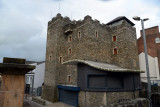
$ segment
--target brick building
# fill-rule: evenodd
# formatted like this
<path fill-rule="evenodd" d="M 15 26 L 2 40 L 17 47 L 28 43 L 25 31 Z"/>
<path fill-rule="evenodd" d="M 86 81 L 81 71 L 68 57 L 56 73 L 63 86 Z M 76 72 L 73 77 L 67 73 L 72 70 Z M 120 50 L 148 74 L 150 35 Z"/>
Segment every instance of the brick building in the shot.
<path fill-rule="evenodd" d="M 146 38 L 147 46 L 148 54 L 149 66 L 150 76 L 151 80 L 160 80 L 159 72 L 160 66 L 160 38 L 159 27 L 157 26 L 156 26 L 149 28 L 145 29 Z M 142 31 L 140 32 L 142 37 L 138 38 L 138 52 L 139 56 L 140 68 L 142 70 L 146 70 L 145 65 L 145 61 L 144 56 L 145 58 L 144 49 L 143 42 Z M 148 81 L 147 80 L 147 75 L 148 74 L 145 73 L 141 74 L 141 80 L 144 82 Z"/>
<path fill-rule="evenodd" d="M 86 16 L 83 20 L 75 21 L 70 20 L 68 17 L 63 17 L 59 14 L 48 22 L 47 41 L 46 58 L 45 77 L 43 89 L 42 94 L 42 98 L 54 102 L 59 100 L 69 104 L 77 106 L 98 107 L 96 106 L 107 105 L 113 103 L 117 103 L 119 99 L 127 98 L 132 99 L 139 96 L 137 94 L 139 88 L 140 82 L 140 78 L 139 63 L 137 47 L 136 30 L 133 23 L 124 16 L 118 17 L 111 21 L 106 24 L 102 24 L 97 20 L 93 20 L 90 16 Z"/>

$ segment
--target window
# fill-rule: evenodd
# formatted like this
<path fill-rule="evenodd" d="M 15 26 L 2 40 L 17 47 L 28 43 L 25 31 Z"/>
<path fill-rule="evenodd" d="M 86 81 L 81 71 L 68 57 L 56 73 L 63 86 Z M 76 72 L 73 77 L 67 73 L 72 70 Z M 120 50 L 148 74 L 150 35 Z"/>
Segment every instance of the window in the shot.
<path fill-rule="evenodd" d="M 68 55 L 71 55 L 72 51 L 70 47 L 68 50 Z"/>
<path fill-rule="evenodd" d="M 134 67 L 136 67 L 136 64 L 137 66 L 135 59 L 133 62 Z"/>
<path fill-rule="evenodd" d="M 49 55 L 49 61 L 53 60 L 52 59 L 52 55 L 50 53 Z"/>
<path fill-rule="evenodd" d="M 27 84 L 29 84 L 29 76 L 27 76 Z"/>
<path fill-rule="evenodd" d="M 71 75 L 68 75 L 68 82 L 71 82 Z"/>
<path fill-rule="evenodd" d="M 112 40 L 113 42 L 117 41 L 117 36 L 112 36 Z"/>
<path fill-rule="evenodd" d="M 81 32 L 79 30 L 78 34 L 78 38 L 82 37 L 81 36 Z"/>
<path fill-rule="evenodd" d="M 59 59 L 59 63 L 62 64 L 63 60 L 63 59 L 60 55 Z"/>
<path fill-rule="evenodd" d="M 88 88 L 105 88 L 106 86 L 106 76 L 102 75 L 89 75 L 88 78 Z"/>
<path fill-rule="evenodd" d="M 30 77 L 30 87 L 32 87 L 33 77 Z"/>
<path fill-rule="evenodd" d="M 97 39 L 98 37 L 98 31 L 95 31 L 95 35 Z"/>
<path fill-rule="evenodd" d="M 123 88 L 123 76 L 120 77 L 115 75 L 88 75 L 88 81 L 87 86 L 88 88 L 97 89 L 118 89 Z"/>
<path fill-rule="evenodd" d="M 71 42 L 72 40 L 72 36 L 68 36 L 68 42 Z"/>
<path fill-rule="evenodd" d="M 110 88 L 123 88 L 123 79 L 121 77 L 115 76 L 108 76 L 107 79 L 107 87 Z"/>
<path fill-rule="evenodd" d="M 113 50 L 113 54 L 116 55 L 118 54 L 118 52 L 117 48 L 114 48 Z"/>

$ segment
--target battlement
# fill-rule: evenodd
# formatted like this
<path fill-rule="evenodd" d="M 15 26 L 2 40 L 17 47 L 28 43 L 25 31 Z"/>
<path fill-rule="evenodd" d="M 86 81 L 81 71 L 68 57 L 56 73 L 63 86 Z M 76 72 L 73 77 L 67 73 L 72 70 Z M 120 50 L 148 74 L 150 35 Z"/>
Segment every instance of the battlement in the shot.
<path fill-rule="evenodd" d="M 108 27 L 109 29 L 109 26 L 103 23 L 101 24 L 99 20 L 95 19 L 93 20 L 91 16 L 87 15 L 88 16 L 85 16 L 83 20 L 77 20 L 79 21 L 73 20 L 72 20 L 68 17 L 64 17 L 60 15 L 62 14 L 58 13 L 55 18 L 54 16 L 52 19 L 52 20 L 49 21 L 48 24 L 49 27 L 58 20 L 63 20 L 64 22 L 68 22 L 64 27 L 65 31 L 66 30 L 65 34 L 68 34 L 68 32 L 72 32 L 67 28 L 75 28 L 82 25 L 86 23 L 93 23 L 100 26 L 105 28 Z"/>

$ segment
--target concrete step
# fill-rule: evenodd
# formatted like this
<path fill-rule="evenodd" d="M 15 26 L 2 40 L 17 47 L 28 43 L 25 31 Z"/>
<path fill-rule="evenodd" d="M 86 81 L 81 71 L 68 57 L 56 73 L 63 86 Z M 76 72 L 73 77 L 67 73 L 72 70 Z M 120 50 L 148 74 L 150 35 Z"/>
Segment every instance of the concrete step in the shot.
<path fill-rule="evenodd" d="M 32 97 L 32 101 L 33 101 L 44 106 L 46 105 L 46 101 L 38 97 Z"/>

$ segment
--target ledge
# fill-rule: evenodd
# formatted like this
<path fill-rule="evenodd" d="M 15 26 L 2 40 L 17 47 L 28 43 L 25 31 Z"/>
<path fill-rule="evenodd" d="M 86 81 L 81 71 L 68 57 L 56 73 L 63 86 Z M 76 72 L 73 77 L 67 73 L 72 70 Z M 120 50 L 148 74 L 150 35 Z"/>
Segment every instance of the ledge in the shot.
<path fill-rule="evenodd" d="M 34 67 L 36 66 L 30 65 L 20 64 L 10 63 L 0 63 L 0 73 L 5 74 L 25 74 L 30 71 L 36 68 Z"/>
<path fill-rule="evenodd" d="M 73 86 L 69 85 L 57 85 L 57 88 L 62 89 L 74 91 L 80 91 L 80 87 Z"/>

